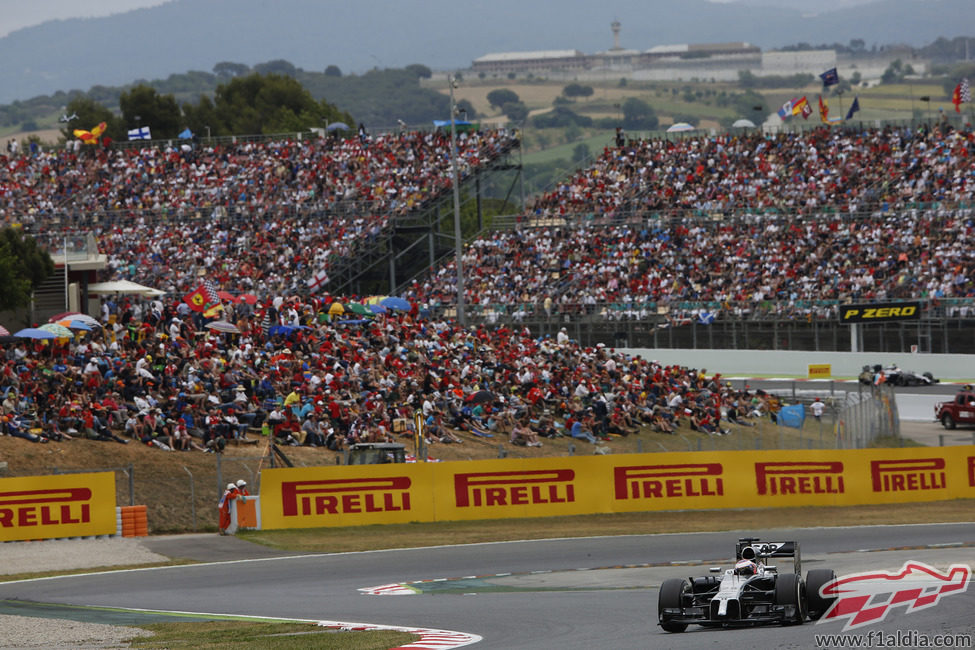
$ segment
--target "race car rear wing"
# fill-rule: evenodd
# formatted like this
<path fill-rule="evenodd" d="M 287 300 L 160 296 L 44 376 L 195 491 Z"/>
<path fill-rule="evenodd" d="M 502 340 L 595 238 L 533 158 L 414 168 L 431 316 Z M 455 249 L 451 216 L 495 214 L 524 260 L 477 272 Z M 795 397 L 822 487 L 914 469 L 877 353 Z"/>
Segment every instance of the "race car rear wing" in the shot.
<path fill-rule="evenodd" d="M 799 541 L 767 542 L 763 542 L 758 538 L 740 538 L 736 546 L 736 560 L 745 559 L 763 561 L 766 565 L 765 558 L 792 557 L 796 574 L 801 574 L 801 555 Z"/>

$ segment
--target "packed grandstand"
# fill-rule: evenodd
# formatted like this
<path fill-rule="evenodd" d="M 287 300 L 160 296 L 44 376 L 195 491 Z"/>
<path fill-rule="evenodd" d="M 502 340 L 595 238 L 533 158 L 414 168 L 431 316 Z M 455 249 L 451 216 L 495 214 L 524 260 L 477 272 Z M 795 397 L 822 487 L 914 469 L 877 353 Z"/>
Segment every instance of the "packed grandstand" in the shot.
<path fill-rule="evenodd" d="M 123 443 L 136 440 L 164 448 L 211 450 L 265 425 L 283 442 L 340 448 L 352 443 L 396 440 L 421 412 L 429 442 L 459 442 L 467 435 L 502 435 L 512 442 L 536 445 L 540 436 L 568 435 L 597 444 L 612 436 L 651 430 L 666 435 L 684 426 L 715 436 L 775 409 L 762 394 L 739 390 L 704 372 L 626 357 L 603 346 L 584 346 L 564 332 L 543 336 L 513 321 L 465 328 L 442 315 L 456 300 L 455 268 L 450 261 L 413 280 L 397 307 L 365 305 L 367 296 L 332 296 L 308 280 L 372 246 L 378 232 L 451 191 L 450 138 L 439 132 L 410 132 L 347 139 L 279 140 L 180 148 L 30 150 L 2 157 L 0 203 L 4 225 L 17 223 L 51 248 L 68 232 L 91 233 L 109 261 L 104 280 L 131 280 L 165 291 L 163 298 L 108 297 L 91 332 L 49 342 L 23 340 L 7 345 L 2 385 L 6 432 L 36 441 L 82 436 Z M 975 186 L 975 141 L 970 130 L 895 127 L 848 129 L 822 127 L 805 133 L 637 140 L 604 151 L 594 163 L 536 199 L 517 219 L 518 227 L 479 235 L 464 248 L 465 304 L 482 309 L 503 305 L 510 312 L 576 313 L 608 304 L 647 309 L 689 301 L 737 311 L 764 309 L 771 301 L 829 316 L 841 301 L 973 298 L 972 191 Z M 458 143 L 462 177 L 516 146 L 518 133 L 503 129 L 463 134 Z M 201 312 L 189 297 L 206 279 L 221 295 L 222 311 Z M 232 328 L 208 328 L 217 319 Z"/>

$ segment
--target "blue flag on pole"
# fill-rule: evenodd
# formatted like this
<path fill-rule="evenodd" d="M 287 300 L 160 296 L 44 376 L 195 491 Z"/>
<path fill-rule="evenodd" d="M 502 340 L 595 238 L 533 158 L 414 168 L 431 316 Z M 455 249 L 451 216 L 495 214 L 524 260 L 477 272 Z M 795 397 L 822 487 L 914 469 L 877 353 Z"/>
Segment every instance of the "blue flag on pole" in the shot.
<path fill-rule="evenodd" d="M 854 100 L 850 108 L 845 117 L 845 120 L 849 120 L 853 118 L 854 113 L 858 112 L 860 109 L 858 101 L 858 95 Z"/>
<path fill-rule="evenodd" d="M 837 84 L 839 83 L 837 69 L 834 67 L 824 72 L 819 75 L 823 82 L 823 86 L 826 87 Z"/>
<path fill-rule="evenodd" d="M 177 136 L 181 139 L 191 139 L 193 138 L 193 134 L 189 128 L 186 128 Z"/>

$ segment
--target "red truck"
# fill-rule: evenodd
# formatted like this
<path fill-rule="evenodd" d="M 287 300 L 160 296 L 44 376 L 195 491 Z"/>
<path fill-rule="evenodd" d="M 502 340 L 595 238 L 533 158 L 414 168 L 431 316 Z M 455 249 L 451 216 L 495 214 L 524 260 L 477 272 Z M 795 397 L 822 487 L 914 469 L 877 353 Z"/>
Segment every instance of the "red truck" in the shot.
<path fill-rule="evenodd" d="M 940 421 L 945 429 L 954 429 L 957 424 L 975 424 L 975 391 L 969 390 L 962 390 L 950 401 L 941 402 L 935 405 L 935 418 Z"/>

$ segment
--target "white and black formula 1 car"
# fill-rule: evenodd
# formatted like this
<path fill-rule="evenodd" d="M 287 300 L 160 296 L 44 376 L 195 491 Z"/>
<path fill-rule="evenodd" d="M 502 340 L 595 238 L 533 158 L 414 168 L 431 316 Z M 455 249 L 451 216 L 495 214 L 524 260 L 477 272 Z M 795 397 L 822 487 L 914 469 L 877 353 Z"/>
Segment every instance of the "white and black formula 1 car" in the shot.
<path fill-rule="evenodd" d="M 808 618 L 816 620 L 828 610 L 833 600 L 820 597 L 820 588 L 836 578 L 831 569 L 810 570 L 804 582 L 801 576 L 800 544 L 796 541 L 776 542 L 762 542 L 757 538 L 740 538 L 736 546 L 736 564 L 733 568 L 722 571 L 720 567 L 711 567 L 709 576 L 686 579 L 667 579 L 660 587 L 658 601 L 658 624 L 667 632 L 683 632 L 691 624 L 712 627 L 750 626 L 768 624 L 801 624 Z M 782 573 L 767 560 L 792 557 L 793 571 Z"/>

